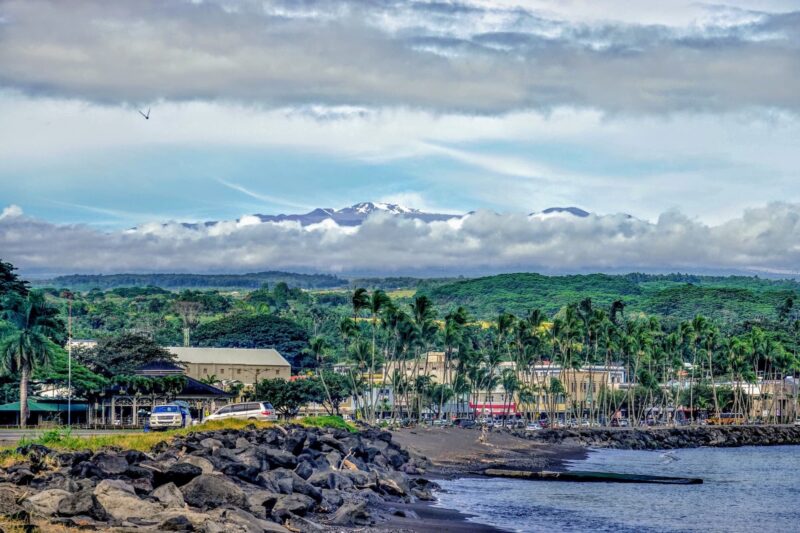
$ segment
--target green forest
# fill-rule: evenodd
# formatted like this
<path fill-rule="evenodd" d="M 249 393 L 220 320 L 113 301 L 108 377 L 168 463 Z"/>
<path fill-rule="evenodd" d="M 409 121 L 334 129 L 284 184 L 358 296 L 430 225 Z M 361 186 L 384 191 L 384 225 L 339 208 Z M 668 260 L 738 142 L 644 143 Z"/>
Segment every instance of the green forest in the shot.
<path fill-rule="evenodd" d="M 565 395 L 566 383 L 527 383 L 525 370 L 511 376 L 498 365 L 513 360 L 521 370 L 549 360 L 568 368 L 612 363 L 624 365 L 634 385 L 626 395 L 602 395 L 606 408 L 665 405 L 681 401 L 697 405 L 741 409 L 743 400 L 728 386 L 713 387 L 715 381 L 750 383 L 762 375 L 775 379 L 799 373 L 800 314 L 795 306 L 798 284 L 793 280 L 767 280 L 754 277 L 721 277 L 647 274 L 547 276 L 529 273 L 500 275 L 473 279 L 423 280 L 412 278 L 367 279 L 326 288 L 293 286 L 289 282 L 263 283 L 252 289 L 176 289 L 140 284 L 140 278 L 126 286 L 77 288 L 70 286 L 33 287 L 18 276 L 12 264 L 0 262 L 0 347 L 3 367 L 0 377 L 0 402 L 16 401 L 24 391 L 23 383 L 64 383 L 67 324 L 71 319 L 73 338 L 98 339 L 97 347 L 77 351 L 73 368 L 76 393 L 88 398 L 111 383 L 142 381 L 132 373 L 139 364 L 170 357 L 164 346 L 275 347 L 289 360 L 294 373 L 310 376 L 312 384 L 262 383 L 256 390 L 284 400 L 278 410 L 291 414 L 304 399 L 315 397 L 334 411 L 345 396 L 352 394 L 362 417 L 373 418 L 391 407 L 371 405 L 366 398 L 364 376 L 381 374 L 420 416 L 424 409 L 438 413 L 445 402 L 454 398 L 460 401 L 501 384 L 510 396 L 532 399 L 536 394 Z M 443 351 L 455 370 L 453 382 L 435 383 L 419 368 L 412 378 L 387 374 L 399 362 L 415 360 L 429 350 Z M 692 368 L 690 395 L 663 386 L 686 379 L 685 368 Z M 349 375 L 332 374 L 334 363 L 349 363 Z M 181 384 L 164 382 L 145 386 L 170 390 Z"/>

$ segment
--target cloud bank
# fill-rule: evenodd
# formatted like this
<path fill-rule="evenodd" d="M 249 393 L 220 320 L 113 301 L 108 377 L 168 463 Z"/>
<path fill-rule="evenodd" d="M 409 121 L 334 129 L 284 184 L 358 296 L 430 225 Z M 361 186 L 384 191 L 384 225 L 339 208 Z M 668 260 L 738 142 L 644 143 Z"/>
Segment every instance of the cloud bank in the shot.
<path fill-rule="evenodd" d="M 556 2 L 531 2 L 531 9 L 508 2 L 430 2 L 386 0 L 329 2 L 320 0 L 253 2 L 200 1 L 188 2 L 76 0 L 8 0 L 0 4 L 0 85 L 32 94 L 84 100 L 104 104 L 142 104 L 162 99 L 177 101 L 207 100 L 240 102 L 271 107 L 315 104 L 421 108 L 441 112 L 501 113 L 522 109 L 548 109 L 563 105 L 632 113 L 664 113 L 680 110 L 726 111 L 754 107 L 800 110 L 800 12 L 760 11 L 735 5 L 692 7 L 692 2 L 679 2 L 674 11 L 693 14 L 684 20 L 648 19 L 644 10 L 608 0 L 576 3 L 574 11 L 565 10 Z M 611 18 L 619 11 L 639 13 L 631 20 Z"/>
<path fill-rule="evenodd" d="M 777 203 L 747 210 L 740 216 L 718 225 L 707 225 L 674 211 L 662 214 L 654 223 L 619 214 L 581 218 L 570 216 L 531 216 L 480 211 L 460 219 L 428 223 L 376 213 L 359 227 L 341 227 L 329 221 L 304 228 L 296 223 L 261 223 L 255 216 L 193 228 L 177 223 L 153 223 L 122 231 L 102 232 L 84 225 L 58 225 L 24 215 L 18 207 L 7 207 L 0 218 L 0 256 L 18 266 L 24 274 L 151 272 L 237 272 L 274 269 L 339 273 L 422 274 L 450 275 L 515 271 L 571 272 L 635 270 L 660 271 L 751 271 L 795 275 L 800 263 L 800 204 Z"/>

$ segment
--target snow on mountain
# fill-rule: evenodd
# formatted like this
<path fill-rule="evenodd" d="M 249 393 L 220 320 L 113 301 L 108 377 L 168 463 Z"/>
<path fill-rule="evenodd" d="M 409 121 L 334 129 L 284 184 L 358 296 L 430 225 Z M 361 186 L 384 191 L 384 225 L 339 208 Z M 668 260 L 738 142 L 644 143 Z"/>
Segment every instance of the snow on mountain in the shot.
<path fill-rule="evenodd" d="M 321 223 L 328 220 L 332 221 L 341 226 L 348 226 L 353 227 L 361 225 L 370 215 L 380 212 L 404 218 L 420 220 L 425 222 L 444 221 L 464 218 L 475 211 L 463 215 L 438 213 L 429 213 L 413 208 L 396 204 L 380 202 L 362 202 L 341 209 L 325 208 L 317 208 L 307 213 L 301 214 L 280 214 L 276 215 L 258 214 L 247 216 L 248 221 L 272 222 L 297 221 L 303 226 Z M 572 216 L 582 218 L 588 217 L 590 213 L 576 207 L 552 207 L 539 212 L 533 212 L 528 215 L 537 218 L 566 217 Z M 183 226 L 194 228 L 213 226 L 218 221 L 210 221 L 201 223 L 187 223 Z"/>

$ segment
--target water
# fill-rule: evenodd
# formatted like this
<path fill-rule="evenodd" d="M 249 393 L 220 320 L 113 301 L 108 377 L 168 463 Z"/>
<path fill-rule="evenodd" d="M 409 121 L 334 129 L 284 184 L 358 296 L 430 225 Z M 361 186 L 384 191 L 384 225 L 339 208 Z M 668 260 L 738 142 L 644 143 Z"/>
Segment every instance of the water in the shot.
<path fill-rule="evenodd" d="M 600 450 L 591 452 L 588 460 L 571 462 L 570 470 L 602 471 L 704 478 L 703 485 L 664 485 L 552 482 L 500 479 L 464 479 L 439 482 L 446 491 L 439 494 L 439 505 L 477 515 L 470 520 L 518 532 L 572 532 L 595 531 L 622 532 L 747 532 L 800 531 L 800 447 L 781 447 L 704 448 L 663 451 Z"/>

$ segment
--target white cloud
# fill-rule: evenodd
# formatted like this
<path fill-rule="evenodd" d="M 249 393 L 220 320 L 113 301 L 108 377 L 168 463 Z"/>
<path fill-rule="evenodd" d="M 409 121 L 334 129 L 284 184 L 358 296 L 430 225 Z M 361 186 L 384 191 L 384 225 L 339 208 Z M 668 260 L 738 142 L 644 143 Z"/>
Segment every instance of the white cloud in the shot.
<path fill-rule="evenodd" d="M 0 214 L 0 220 L 8 218 L 19 217 L 23 215 L 23 211 L 22 208 L 16 205 L 12 204 L 4 208 Z"/>
<path fill-rule="evenodd" d="M 113 105 L 160 101 L 236 101 L 273 107 L 313 105 L 423 108 L 439 112 L 499 113 L 532 108 L 549 109 L 565 105 L 635 113 L 665 113 L 681 110 L 736 110 L 752 107 L 799 109 L 797 13 L 780 13 L 781 3 L 729 1 L 727 6 L 697 6 L 690 2 L 626 2 L 618 0 L 568 2 L 538 1 L 526 6 L 468 2 L 348 2 L 304 1 L 299 8 L 294 1 L 248 2 L 185 2 L 74 0 L 69 2 L 38 0 L 9 0 L 0 4 L 3 45 L 0 49 L 0 84 L 32 94 L 74 98 Z"/>
<path fill-rule="evenodd" d="M 711 226 L 675 211 L 665 212 L 653 223 L 621 215 L 542 218 L 479 211 L 456 222 L 424 222 L 377 214 L 358 227 L 341 227 L 329 222 L 303 227 L 296 223 L 259 223 L 253 219 L 192 228 L 175 223 L 143 225 L 134 230 L 104 233 L 83 225 L 58 225 L 20 215 L 0 217 L 0 246 L 5 260 L 14 263 L 25 273 L 211 271 L 251 271 L 255 269 L 275 269 L 354 273 L 468 273 L 525 270 L 556 272 L 637 270 L 674 271 L 751 271 L 796 273 L 800 258 L 800 204 L 776 203 L 747 210 L 736 218 Z"/>

